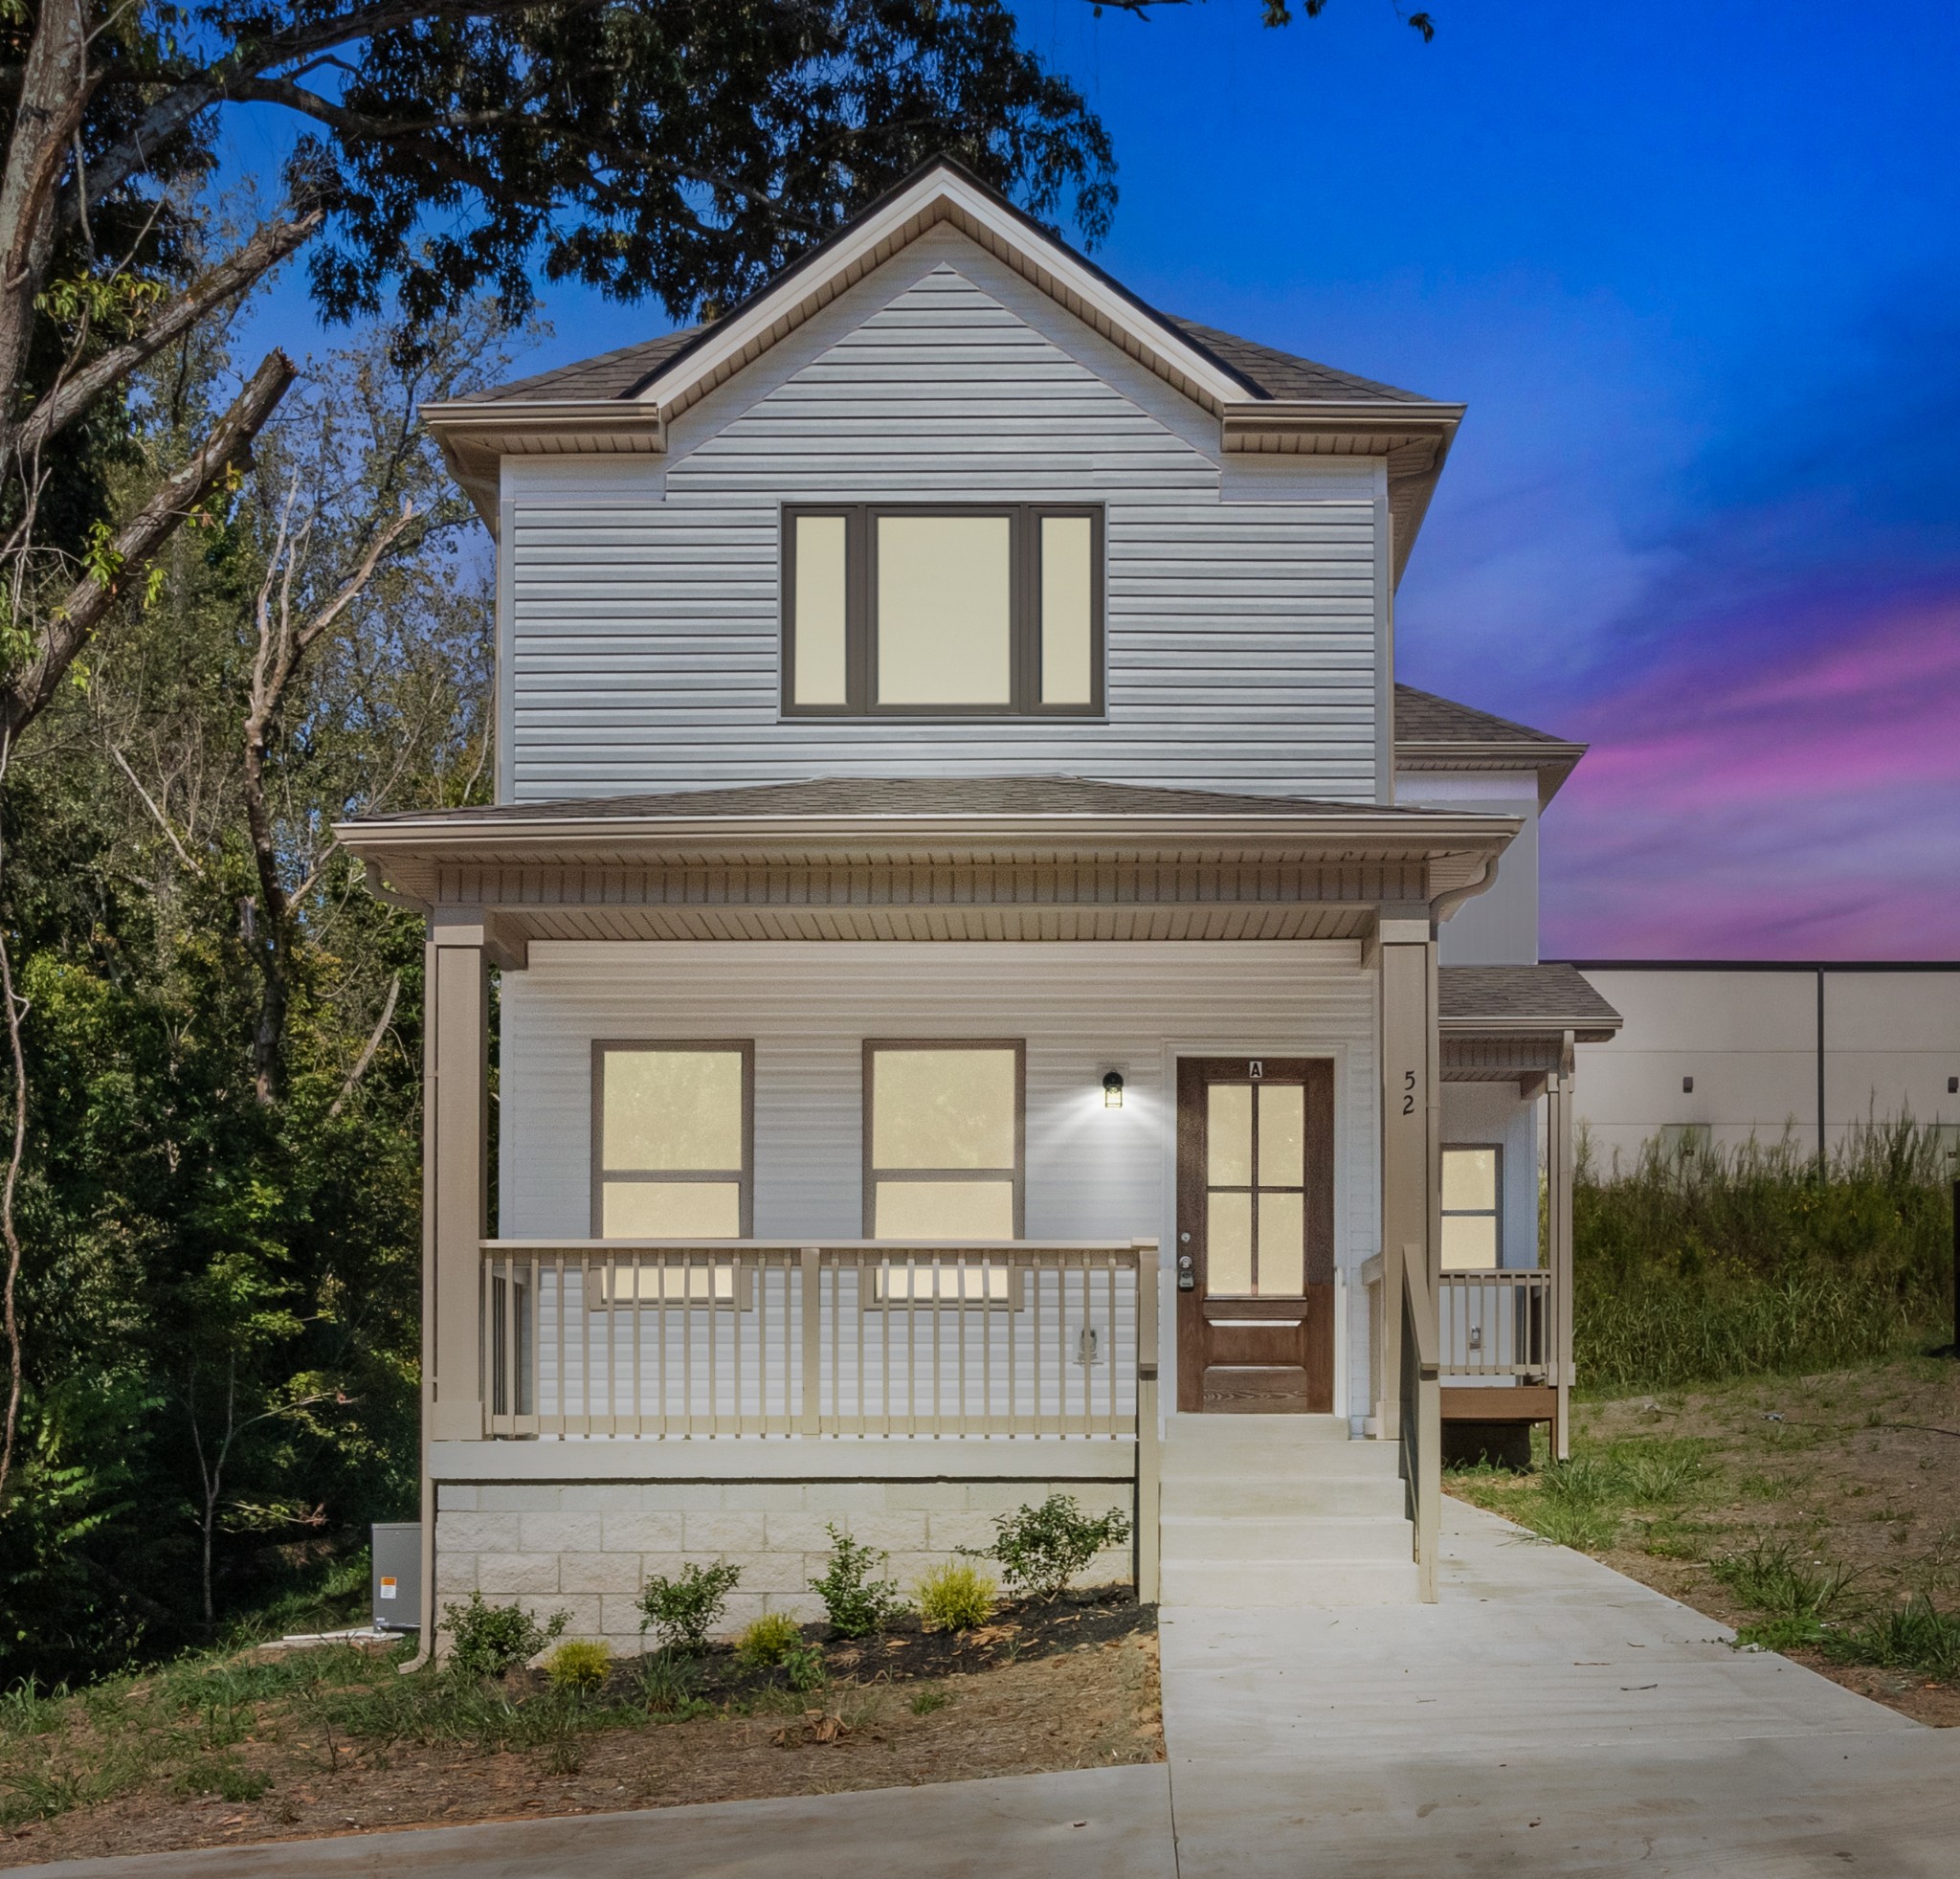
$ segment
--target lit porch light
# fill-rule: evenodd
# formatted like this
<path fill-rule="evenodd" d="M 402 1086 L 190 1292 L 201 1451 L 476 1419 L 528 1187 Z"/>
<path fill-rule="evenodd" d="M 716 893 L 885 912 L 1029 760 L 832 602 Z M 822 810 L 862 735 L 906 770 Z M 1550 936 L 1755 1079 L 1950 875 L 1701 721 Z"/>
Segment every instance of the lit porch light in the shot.
<path fill-rule="evenodd" d="M 1123 1108 L 1125 1085 L 1123 1076 L 1120 1071 L 1110 1070 L 1102 1079 L 1104 1107 L 1109 1108 Z"/>

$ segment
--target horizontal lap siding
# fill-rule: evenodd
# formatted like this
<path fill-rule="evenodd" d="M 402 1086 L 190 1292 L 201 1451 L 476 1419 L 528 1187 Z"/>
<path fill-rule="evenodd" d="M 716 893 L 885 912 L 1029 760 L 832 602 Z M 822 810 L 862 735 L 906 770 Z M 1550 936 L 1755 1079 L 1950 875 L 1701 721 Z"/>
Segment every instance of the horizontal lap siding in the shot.
<path fill-rule="evenodd" d="M 861 1041 L 867 1038 L 1024 1038 L 1028 1092 L 1026 1230 L 1029 1239 L 1169 1239 L 1171 1166 L 1165 1049 L 1340 1053 L 1347 1078 L 1338 1119 L 1340 1243 L 1350 1265 L 1376 1250 L 1374 991 L 1348 943 L 1286 942 L 1069 944 L 532 943 L 528 971 L 502 978 L 501 1075 L 501 1231 L 512 1238 L 583 1237 L 590 1231 L 590 1049 L 593 1040 L 748 1037 L 756 1042 L 755 1234 L 768 1240 L 858 1239 L 861 1232 Z M 1128 1085 L 1122 1112 L 1102 1107 L 1102 1075 L 1120 1066 Z"/>
<path fill-rule="evenodd" d="M 660 496 L 595 498 L 588 484 L 554 500 L 545 471 L 513 475 L 513 794 L 533 799 L 783 780 L 814 774 L 1050 773 L 1366 799 L 1374 796 L 1374 509 L 1365 473 L 1331 469 L 1322 503 L 1221 502 L 1218 462 L 1197 445 L 1198 415 L 1017 280 L 970 248 L 858 289 L 863 303 L 824 315 L 836 328 L 760 397 L 736 380 L 676 428 Z M 991 498 L 1105 502 L 1108 526 L 1108 723 L 973 726 L 780 720 L 779 508 L 784 502 Z"/>

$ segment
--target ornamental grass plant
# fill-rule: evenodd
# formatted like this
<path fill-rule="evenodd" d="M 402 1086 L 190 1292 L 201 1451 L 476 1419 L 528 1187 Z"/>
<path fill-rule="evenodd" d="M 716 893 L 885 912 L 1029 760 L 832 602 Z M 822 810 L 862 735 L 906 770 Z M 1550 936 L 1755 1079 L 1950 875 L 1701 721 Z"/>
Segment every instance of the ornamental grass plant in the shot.
<path fill-rule="evenodd" d="M 1907 1121 L 1861 1126 L 1820 1166 L 1815 1152 L 1789 1131 L 1778 1142 L 1680 1153 L 1648 1143 L 1632 1166 L 1602 1166 L 1582 1139 L 1574 1185 L 1574 1353 L 1577 1372 L 1589 1393 L 1610 1396 L 1752 1375 L 1832 1369 L 1879 1356 L 1951 1324 L 1951 1159 L 1935 1130 Z"/>

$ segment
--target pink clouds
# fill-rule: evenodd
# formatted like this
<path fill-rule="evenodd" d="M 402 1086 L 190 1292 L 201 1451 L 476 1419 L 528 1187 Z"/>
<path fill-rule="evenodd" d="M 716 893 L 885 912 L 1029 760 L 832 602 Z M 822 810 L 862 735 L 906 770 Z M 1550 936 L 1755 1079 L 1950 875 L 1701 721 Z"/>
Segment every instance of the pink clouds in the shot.
<path fill-rule="evenodd" d="M 1852 613 L 1815 602 L 1770 619 L 1707 625 L 1701 651 L 1677 656 L 1579 715 L 1594 746 L 1546 823 L 1545 946 L 1550 955 L 1960 957 L 1960 596 L 1917 594 Z"/>

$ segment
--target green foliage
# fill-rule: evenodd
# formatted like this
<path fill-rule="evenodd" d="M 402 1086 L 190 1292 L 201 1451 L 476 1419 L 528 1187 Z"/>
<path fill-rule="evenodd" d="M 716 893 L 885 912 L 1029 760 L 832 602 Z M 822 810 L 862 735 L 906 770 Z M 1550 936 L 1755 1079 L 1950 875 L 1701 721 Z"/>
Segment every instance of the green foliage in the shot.
<path fill-rule="evenodd" d="M 878 1565 L 888 1563 L 889 1555 L 858 1543 L 833 1523 L 826 1526 L 833 1549 L 831 1561 L 824 1575 L 808 1582 L 823 1601 L 833 1632 L 841 1639 L 868 1637 L 883 1630 L 904 1607 L 896 1581 L 872 1577 Z"/>
<path fill-rule="evenodd" d="M 1073 1496 L 1056 1492 L 1038 1507 L 1024 1505 L 1009 1515 L 995 1517 L 997 1535 L 993 1546 L 974 1555 L 997 1560 L 1010 1588 L 1052 1601 L 1104 1549 L 1123 1545 L 1130 1535 L 1129 1518 L 1119 1509 L 1094 1518 L 1084 1514 Z"/>
<path fill-rule="evenodd" d="M 947 1706 L 951 1699 L 943 1689 L 929 1687 L 917 1691 L 913 1696 L 909 1706 L 914 1714 L 924 1715 L 934 1713 Z"/>
<path fill-rule="evenodd" d="M 760 1666 L 779 1666 L 802 1644 L 801 1627 L 786 1614 L 773 1613 L 761 1616 L 744 1630 L 737 1642 L 738 1656 L 746 1663 Z"/>
<path fill-rule="evenodd" d="M 663 1649 L 692 1653 L 702 1651 L 722 1616 L 728 1597 L 740 1582 L 740 1569 L 724 1560 L 706 1566 L 688 1561 L 676 1577 L 649 1576 L 639 1600 L 643 1632 L 651 1629 Z"/>
<path fill-rule="evenodd" d="M 799 1644 L 785 1651 L 781 1663 L 791 1689 L 800 1692 L 813 1692 L 824 1687 L 827 1675 L 821 1648 L 814 1644 Z"/>
<path fill-rule="evenodd" d="M 1574 1333 L 1576 1369 L 1589 1388 L 1611 1394 L 1750 1375 L 1843 1367 L 1882 1354 L 1950 1317 L 1950 1211 L 1942 1155 L 1932 1132 L 1907 1121 L 1861 1128 L 1835 1155 L 1823 1179 L 1815 1162 L 1794 1140 L 1671 1157 L 1650 1143 L 1631 1171 L 1601 1170 L 1582 1152 L 1574 1191 Z"/>
<path fill-rule="evenodd" d="M 1840 1661 L 1906 1669 L 1941 1682 L 1960 1680 L 1960 1613 L 1940 1611 L 1922 1594 L 1861 1623 L 1827 1631 L 1816 1641 L 1827 1654 Z"/>
<path fill-rule="evenodd" d="M 589 1694 L 604 1687 L 612 1666 L 611 1647 L 603 1641 L 570 1640 L 559 1644 L 546 1659 L 545 1669 L 552 1688 L 579 1694 Z"/>
<path fill-rule="evenodd" d="M 1775 1618 L 1816 1624 L 1840 1601 L 1850 1579 L 1844 1569 L 1806 1557 L 1787 1541 L 1759 1536 L 1749 1547 L 1710 1561 L 1710 1570 L 1743 1603 Z"/>
<path fill-rule="evenodd" d="M 983 1623 L 993 1610 L 998 1595 L 998 1582 L 967 1564 L 947 1564 L 926 1571 L 915 1588 L 915 1601 L 922 1620 L 928 1628 L 961 1632 Z"/>
<path fill-rule="evenodd" d="M 467 1605 L 444 1604 L 442 1628 L 448 1632 L 452 1644 L 446 1664 L 455 1674 L 465 1677 L 496 1677 L 528 1663 L 545 1645 L 562 1634 L 569 1621 L 569 1612 L 556 1612 L 543 1625 L 519 1604 L 490 1605 L 479 1591 L 473 1589 Z"/>

